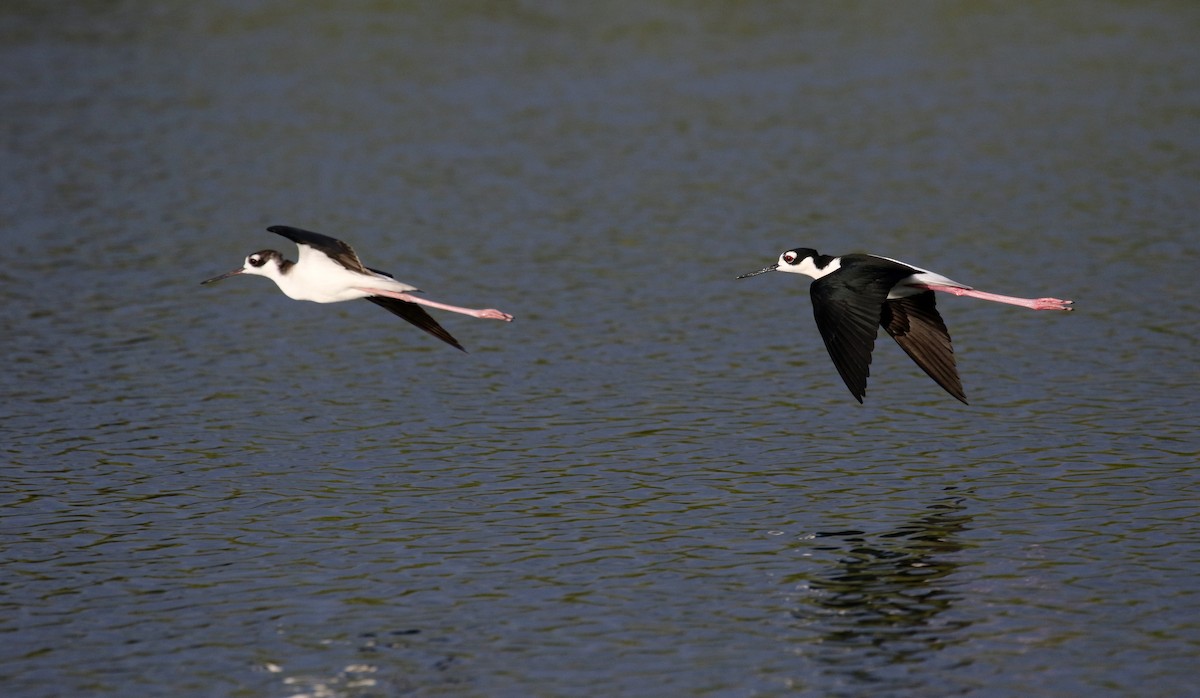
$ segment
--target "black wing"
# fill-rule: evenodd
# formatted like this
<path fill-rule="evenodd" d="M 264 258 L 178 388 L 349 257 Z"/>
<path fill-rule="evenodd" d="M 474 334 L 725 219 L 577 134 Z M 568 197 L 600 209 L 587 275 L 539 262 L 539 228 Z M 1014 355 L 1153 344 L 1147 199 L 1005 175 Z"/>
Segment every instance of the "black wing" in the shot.
<path fill-rule="evenodd" d="M 368 272 L 353 249 L 345 242 L 325 235 L 284 225 L 275 225 L 267 228 L 268 231 L 282 236 L 301 246 L 308 246 L 317 250 L 326 255 L 346 268 L 353 271 Z"/>
<path fill-rule="evenodd" d="M 369 296 L 364 299 L 374 303 L 456 348 L 465 352 L 465 348 L 418 304 L 410 302 L 383 296 Z"/>
<path fill-rule="evenodd" d="M 909 297 L 886 301 L 883 305 L 880 324 L 920 368 L 952 396 L 967 405 L 965 394 L 956 367 L 950 336 L 943 320 L 937 310 L 934 292 L 926 291 Z"/>
<path fill-rule="evenodd" d="M 853 274 L 840 270 L 814 281 L 810 288 L 816 324 L 837 370 L 854 397 L 862 404 L 865 395 L 871 357 L 884 303 L 890 290 L 898 280 L 912 272 L 906 268 L 893 269 L 879 264 L 879 268 L 855 269 Z"/>

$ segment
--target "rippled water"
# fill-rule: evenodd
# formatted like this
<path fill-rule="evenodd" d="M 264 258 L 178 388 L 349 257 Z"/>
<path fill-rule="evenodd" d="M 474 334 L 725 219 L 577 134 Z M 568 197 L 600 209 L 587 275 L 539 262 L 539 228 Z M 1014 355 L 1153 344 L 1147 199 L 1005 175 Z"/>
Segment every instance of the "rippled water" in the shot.
<path fill-rule="evenodd" d="M 798 695 L 1188 695 L 1200 646 L 1197 514 L 1197 268 L 1200 185 L 1200 12 L 1190 3 L 923 4 L 822 6 L 730 3 L 444 4 L 211 3 L 167 8 L 122 1 L 53 9 L 15 2 L 0 7 L 0 174 L 0 308 L 6 369 L 0 376 L 4 506 L 0 510 L 0 679 L 5 695 L 455 696 Z M 893 255 L 993 292 L 1075 298 L 1070 316 L 943 297 L 971 407 L 948 398 L 886 338 L 879 340 L 866 405 L 854 403 L 823 351 L 802 278 L 733 279 L 795 246 Z M 438 315 L 472 353 L 464 356 L 368 304 L 296 304 L 262 278 L 197 285 L 262 247 L 294 248 L 262 229 L 277 222 L 318 230 L 351 241 L 366 261 L 449 302 L 502 308 L 518 316 L 511 325 Z"/>

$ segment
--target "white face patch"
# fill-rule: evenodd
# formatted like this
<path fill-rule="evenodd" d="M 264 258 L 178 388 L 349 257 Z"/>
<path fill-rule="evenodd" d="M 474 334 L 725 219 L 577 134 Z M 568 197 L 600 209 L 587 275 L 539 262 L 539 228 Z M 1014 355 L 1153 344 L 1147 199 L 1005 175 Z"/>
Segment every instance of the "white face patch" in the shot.
<path fill-rule="evenodd" d="M 823 268 L 817 267 L 812 256 L 801 257 L 797 262 L 797 256 L 792 250 L 782 254 L 779 259 L 778 271 L 803 274 L 817 280 L 840 269 L 840 261 L 835 258 Z"/>
<path fill-rule="evenodd" d="M 243 267 L 243 273 L 271 278 L 275 278 L 279 273 L 278 257 L 264 251 L 250 254 L 245 259 Z"/>

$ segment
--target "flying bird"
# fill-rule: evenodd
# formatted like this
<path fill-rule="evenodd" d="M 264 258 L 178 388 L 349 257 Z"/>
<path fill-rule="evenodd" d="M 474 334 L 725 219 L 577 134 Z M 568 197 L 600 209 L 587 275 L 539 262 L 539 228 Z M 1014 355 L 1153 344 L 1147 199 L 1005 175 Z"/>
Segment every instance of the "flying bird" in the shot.
<path fill-rule="evenodd" d="M 1071 310 L 1072 301 L 1053 298 L 1028 299 L 983 292 L 939 274 L 890 258 L 866 254 L 822 255 L 809 248 L 797 248 L 783 252 L 775 265 L 737 277 L 741 279 L 773 271 L 803 274 L 813 278 L 810 289 L 816 324 L 836 368 L 851 393 L 861 404 L 865 395 L 870 362 L 878 327 L 882 326 L 918 366 L 953 397 L 966 404 L 967 400 L 956 367 L 950 335 L 936 307 L 934 292 L 942 292 L 1041 310 Z"/>
<path fill-rule="evenodd" d="M 414 286 L 398 281 L 385 272 L 365 267 L 353 249 L 345 242 L 325 235 L 288 226 L 276 225 L 266 229 L 296 243 L 299 249 L 297 262 L 286 260 L 280 252 L 269 249 L 249 254 L 241 267 L 202 282 L 208 284 L 239 274 L 264 276 L 275 282 L 283 293 L 292 299 L 328 303 L 365 299 L 389 311 L 456 348 L 465 351 L 464 347 L 420 306 L 427 306 L 484 319 L 511 321 L 514 316 L 494 309 L 472 309 L 432 301 L 413 294 L 419 290 Z"/>

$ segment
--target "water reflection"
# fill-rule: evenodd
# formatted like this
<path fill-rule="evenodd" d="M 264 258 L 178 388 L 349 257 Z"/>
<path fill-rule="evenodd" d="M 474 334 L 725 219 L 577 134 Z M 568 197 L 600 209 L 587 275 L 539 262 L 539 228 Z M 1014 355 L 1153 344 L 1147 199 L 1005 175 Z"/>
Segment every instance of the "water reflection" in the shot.
<path fill-rule="evenodd" d="M 960 564 L 953 555 L 965 546 L 956 539 L 970 522 L 961 497 L 950 497 L 929 507 L 926 515 L 884 534 L 868 534 L 853 530 L 816 533 L 816 538 L 829 540 L 813 549 L 840 553 L 835 568 L 808 580 L 808 593 L 793 615 L 817 635 L 805 651 L 845 682 L 878 684 L 886 682 L 889 688 L 913 687 L 926 680 L 913 670 L 933 659 L 940 650 L 959 641 L 955 636 L 971 622 L 949 613 L 960 598 L 952 579 Z"/>
<path fill-rule="evenodd" d="M 379 632 L 364 632 L 355 639 L 329 638 L 319 640 L 318 645 L 324 648 L 353 648 L 353 660 L 325 673 L 313 670 L 313 663 L 300 656 L 291 657 L 297 668 L 275 661 L 264 661 L 259 665 L 262 670 L 277 677 L 288 698 L 346 698 L 376 696 L 406 695 L 427 691 L 449 690 L 469 684 L 473 678 L 464 675 L 456 653 L 450 651 L 448 638 L 442 637 L 427 637 L 418 629 L 402 629 Z"/>

